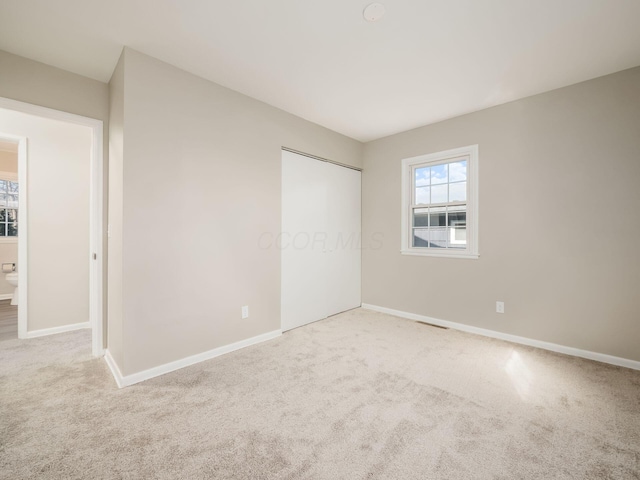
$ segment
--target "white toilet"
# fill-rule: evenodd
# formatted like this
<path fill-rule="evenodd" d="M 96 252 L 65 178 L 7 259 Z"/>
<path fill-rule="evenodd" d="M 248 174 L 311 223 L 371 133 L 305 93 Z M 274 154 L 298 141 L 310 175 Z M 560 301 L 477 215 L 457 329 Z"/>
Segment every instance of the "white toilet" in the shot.
<path fill-rule="evenodd" d="M 6 274 L 6 279 L 8 283 L 15 287 L 11 302 L 11 305 L 18 305 L 18 273 L 16 272 L 13 272 Z"/>

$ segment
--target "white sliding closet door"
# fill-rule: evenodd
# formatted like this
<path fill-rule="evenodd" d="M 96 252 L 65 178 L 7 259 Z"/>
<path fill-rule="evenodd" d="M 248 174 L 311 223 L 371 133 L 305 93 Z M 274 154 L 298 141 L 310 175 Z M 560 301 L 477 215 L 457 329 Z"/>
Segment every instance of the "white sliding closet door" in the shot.
<path fill-rule="evenodd" d="M 354 308 L 361 306 L 361 172 L 329 163 L 324 163 L 325 169 L 327 192 L 327 228 L 328 240 L 325 264 L 326 268 L 325 272 L 327 289 L 327 317 Z"/>
<path fill-rule="evenodd" d="M 325 270 L 325 250 L 313 240 L 326 230 L 326 189 L 324 163 L 307 157 L 283 151 L 282 166 L 282 222 L 281 245 L 281 320 L 283 330 L 288 330 L 327 317 Z"/>
<path fill-rule="evenodd" d="M 289 330 L 327 317 L 334 314 L 360 306 L 361 266 L 360 236 L 361 224 L 361 175 L 358 171 L 283 150 L 282 165 L 281 306 L 282 330 Z"/>

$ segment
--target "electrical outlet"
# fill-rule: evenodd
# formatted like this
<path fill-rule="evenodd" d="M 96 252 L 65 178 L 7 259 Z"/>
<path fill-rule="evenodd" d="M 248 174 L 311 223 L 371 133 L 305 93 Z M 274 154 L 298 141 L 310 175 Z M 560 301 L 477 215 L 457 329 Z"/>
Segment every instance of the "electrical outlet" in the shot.
<path fill-rule="evenodd" d="M 505 312 L 505 307 L 504 302 L 500 301 L 497 301 L 496 304 L 496 312 L 499 313 L 504 314 Z"/>
<path fill-rule="evenodd" d="M 247 306 L 243 306 L 242 309 L 242 319 L 245 319 L 249 317 L 249 307 Z"/>

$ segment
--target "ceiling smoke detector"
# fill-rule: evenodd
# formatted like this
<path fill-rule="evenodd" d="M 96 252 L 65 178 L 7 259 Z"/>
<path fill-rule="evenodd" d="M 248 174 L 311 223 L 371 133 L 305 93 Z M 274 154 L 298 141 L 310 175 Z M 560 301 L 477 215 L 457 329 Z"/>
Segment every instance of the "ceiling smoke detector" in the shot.
<path fill-rule="evenodd" d="M 379 3 L 372 3 L 365 8 L 363 12 L 363 18 L 369 22 L 376 22 L 384 16 L 386 10 L 383 4 Z"/>

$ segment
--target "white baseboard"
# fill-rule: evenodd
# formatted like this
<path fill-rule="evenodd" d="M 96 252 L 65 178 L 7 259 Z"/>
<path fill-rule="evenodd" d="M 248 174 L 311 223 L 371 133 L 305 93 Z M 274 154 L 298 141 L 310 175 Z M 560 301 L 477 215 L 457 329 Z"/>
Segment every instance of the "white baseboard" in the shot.
<path fill-rule="evenodd" d="M 91 328 L 90 322 L 82 322 L 79 323 L 50 328 L 31 331 L 27 331 L 25 338 L 29 339 L 72 331 L 78 330 L 80 329 Z"/>
<path fill-rule="evenodd" d="M 115 380 L 118 387 L 122 388 L 125 386 L 123 382 L 123 376 L 120 370 L 108 349 L 106 349 L 104 356 L 105 361 L 107 364 Z"/>
<path fill-rule="evenodd" d="M 107 348 L 104 358 L 114 377 L 119 388 L 130 386 L 137 383 L 204 361 L 250 346 L 276 338 L 282 335 L 282 330 L 276 330 L 228 345 L 220 347 L 198 354 L 194 355 L 133 374 L 123 376 L 121 372 Z"/>
<path fill-rule="evenodd" d="M 7 294 L 0 294 L 0 301 L 5 300 L 11 300 L 13 298 L 13 294 L 11 293 Z"/>
<path fill-rule="evenodd" d="M 640 361 L 627 359 L 552 343 L 481 328 L 421 315 L 363 303 L 362 308 L 413 320 L 484 336 L 529 346 L 564 354 L 588 359 L 636 370 L 640 370 Z"/>

